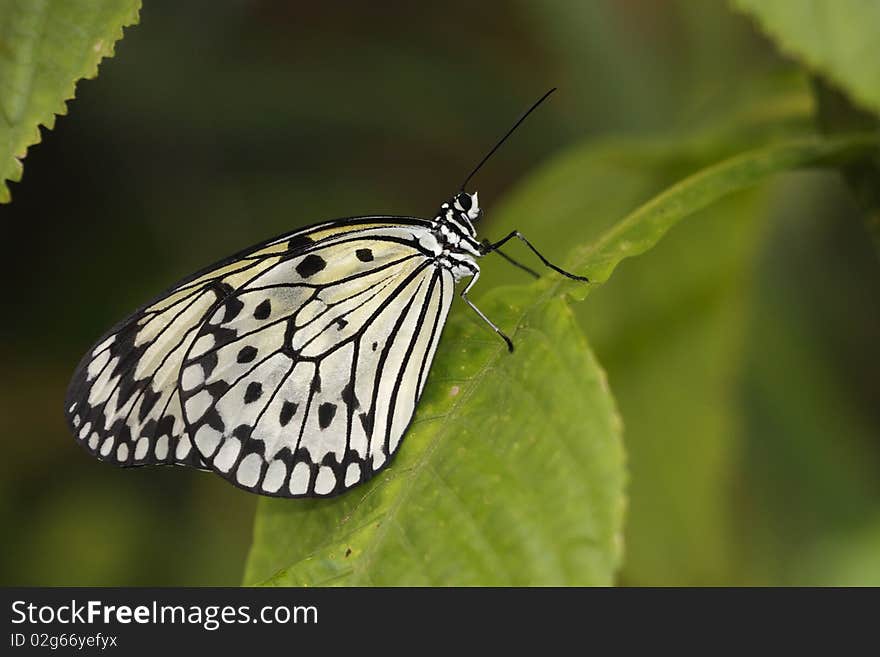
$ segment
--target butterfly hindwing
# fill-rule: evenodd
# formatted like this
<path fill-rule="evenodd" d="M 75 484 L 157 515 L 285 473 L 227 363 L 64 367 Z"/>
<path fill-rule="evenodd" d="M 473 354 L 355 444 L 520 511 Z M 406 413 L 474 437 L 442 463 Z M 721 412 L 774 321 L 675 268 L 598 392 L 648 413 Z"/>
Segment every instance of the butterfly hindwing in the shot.
<path fill-rule="evenodd" d="M 224 283 L 224 272 L 219 270 L 216 275 L 178 288 L 137 312 L 106 334 L 81 362 L 74 374 L 68 390 L 66 405 L 67 418 L 81 444 L 98 458 L 126 466 L 167 463 L 179 463 L 198 467 L 202 464 L 185 433 L 177 382 L 180 365 L 196 331 L 215 304 L 229 293 L 230 287 Z"/>
<path fill-rule="evenodd" d="M 453 280 L 448 271 L 435 267 L 419 243 L 421 227 L 378 227 L 324 240 L 266 269 L 219 304 L 196 334 L 180 372 L 184 421 L 203 462 L 236 485 L 263 494 L 288 497 L 335 495 L 369 478 L 391 460 L 410 421 L 451 303 Z"/>

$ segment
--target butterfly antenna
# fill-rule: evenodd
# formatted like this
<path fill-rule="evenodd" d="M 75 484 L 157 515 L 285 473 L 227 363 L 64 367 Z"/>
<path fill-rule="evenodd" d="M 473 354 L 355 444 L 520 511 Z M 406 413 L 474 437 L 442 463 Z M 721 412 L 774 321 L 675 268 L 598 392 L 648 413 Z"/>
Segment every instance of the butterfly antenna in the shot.
<path fill-rule="evenodd" d="M 507 132 L 482 159 L 466 178 L 461 186 L 461 191 L 464 191 L 467 184 L 470 180 L 480 169 L 485 163 L 498 149 L 528 116 L 552 94 L 557 90 L 556 86 L 548 91 L 531 106 L 515 123 Z"/>

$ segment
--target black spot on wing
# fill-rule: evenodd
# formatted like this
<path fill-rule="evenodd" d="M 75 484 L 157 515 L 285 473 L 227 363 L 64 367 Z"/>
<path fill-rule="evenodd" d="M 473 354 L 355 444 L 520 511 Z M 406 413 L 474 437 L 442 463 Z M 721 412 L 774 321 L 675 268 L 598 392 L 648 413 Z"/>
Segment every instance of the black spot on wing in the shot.
<path fill-rule="evenodd" d="M 336 318 L 335 322 L 337 325 L 338 330 L 341 330 L 345 328 L 348 324 L 348 323 L 345 319 L 341 318 Z"/>
<path fill-rule="evenodd" d="M 271 312 L 271 301 L 267 298 L 258 305 L 255 309 L 253 315 L 254 318 L 260 320 L 265 320 L 270 316 Z"/>
<path fill-rule="evenodd" d="M 336 412 L 337 407 L 334 403 L 325 402 L 320 405 L 318 409 L 318 415 L 319 425 L 321 429 L 326 429 L 331 424 Z"/>
<path fill-rule="evenodd" d="M 238 352 L 237 357 L 237 362 L 243 364 L 251 362 L 256 358 L 257 354 L 257 349 L 252 346 L 245 346 Z"/>
<path fill-rule="evenodd" d="M 244 403 L 251 403 L 259 399 L 262 395 L 263 391 L 262 384 L 257 381 L 252 381 L 247 387 L 244 396 Z"/>
<path fill-rule="evenodd" d="M 356 249 L 356 256 L 360 261 L 364 262 L 368 262 L 373 261 L 374 258 L 372 250 L 367 248 Z"/>
<path fill-rule="evenodd" d="M 285 401 L 279 415 L 279 424 L 283 427 L 288 424 L 295 414 L 298 407 L 297 404 L 289 401 Z"/>
<path fill-rule="evenodd" d="M 223 380 L 218 380 L 206 386 L 206 389 L 215 401 L 221 398 L 229 389 L 229 383 Z"/>
<path fill-rule="evenodd" d="M 341 398 L 346 405 L 351 408 L 358 408 L 360 405 L 354 392 L 353 386 L 350 381 L 341 391 Z"/>
<path fill-rule="evenodd" d="M 308 278 L 323 270 L 326 266 L 326 260 L 315 254 L 309 254 L 295 267 L 300 276 L 304 278 Z"/>

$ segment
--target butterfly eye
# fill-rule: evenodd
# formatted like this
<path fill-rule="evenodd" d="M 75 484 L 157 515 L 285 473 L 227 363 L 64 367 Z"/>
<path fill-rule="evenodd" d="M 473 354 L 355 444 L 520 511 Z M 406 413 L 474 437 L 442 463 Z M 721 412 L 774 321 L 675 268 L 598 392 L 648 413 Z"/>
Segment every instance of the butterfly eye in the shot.
<path fill-rule="evenodd" d="M 459 200 L 459 203 L 471 221 L 477 221 L 482 215 L 482 211 L 479 205 L 477 192 L 473 194 L 461 194 L 464 198 L 463 200 Z"/>
<path fill-rule="evenodd" d="M 467 193 L 463 192 L 457 195 L 456 199 L 456 203 L 464 212 L 468 212 L 471 210 L 472 204 L 471 196 Z"/>

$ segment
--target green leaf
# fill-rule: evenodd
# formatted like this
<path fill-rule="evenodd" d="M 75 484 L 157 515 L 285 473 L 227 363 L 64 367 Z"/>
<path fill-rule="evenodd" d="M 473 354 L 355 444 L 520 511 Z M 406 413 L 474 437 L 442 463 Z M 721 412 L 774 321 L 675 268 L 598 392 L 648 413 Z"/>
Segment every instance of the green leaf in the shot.
<path fill-rule="evenodd" d="M 28 147 L 40 141 L 39 125 L 53 128 L 56 115 L 66 114 L 65 101 L 74 98 L 76 80 L 96 77 L 99 62 L 104 58 L 112 56 L 115 42 L 122 37 L 122 27 L 137 23 L 141 0 L 0 0 L 0 158 L 0 202 L 8 202 L 11 198 L 5 180 L 18 181 L 22 174 L 22 162 Z"/>
<path fill-rule="evenodd" d="M 592 357 L 566 304 L 559 298 L 539 299 L 535 287 L 498 289 L 483 299 L 484 310 L 505 325 L 519 325 L 513 337 L 519 347 L 511 357 L 498 339 L 470 315 L 459 311 L 450 321 L 416 419 L 394 464 L 370 483 L 336 499 L 293 503 L 281 500 L 261 500 L 245 582 L 281 585 L 343 584 L 348 585 L 611 584 L 618 560 L 623 506 L 623 462 L 619 423 L 603 374 Z"/>
<path fill-rule="evenodd" d="M 748 188 L 779 172 L 804 167 L 842 165 L 873 156 L 880 145 L 880 135 L 868 133 L 833 138 L 811 137 L 796 139 L 742 154 L 716 164 L 688 177 L 647 202 L 614 226 L 593 244 L 577 249 L 568 261 L 573 269 L 586 271 L 596 283 L 605 282 L 619 263 L 625 259 L 645 252 L 654 246 L 671 227 L 685 216 L 702 209 L 734 192 Z M 583 299 L 587 291 L 569 285 L 568 290 L 574 298 Z M 564 285 L 564 281 L 555 281 L 554 286 Z"/>
<path fill-rule="evenodd" d="M 371 483 L 337 499 L 297 503 L 261 499 L 245 582 L 250 584 L 301 585 L 328 584 L 610 584 L 619 559 L 623 475 L 618 423 L 608 388 L 561 294 L 583 299 L 591 286 L 572 286 L 557 277 L 546 277 L 533 284 L 494 289 L 480 301 L 484 310 L 511 333 L 519 348 L 513 356 L 465 309 L 457 308 L 449 324 L 413 426 L 395 463 Z M 678 221 L 722 197 L 789 168 L 854 159 L 878 144 L 872 135 L 831 139 L 805 138 L 740 155 L 686 178 L 628 216 L 591 246 L 577 249 L 571 261 L 601 284 L 622 259 L 648 250 Z M 542 217 L 542 199 L 532 196 L 530 208 L 524 200 L 517 212 Z M 558 191 L 576 202 L 577 186 Z M 578 160 L 563 157 L 561 167 Z"/>
<path fill-rule="evenodd" d="M 824 75 L 847 91 L 856 102 L 876 112 L 880 112 L 880 59 L 877 55 L 878 26 L 880 26 L 880 3 L 871 0 L 731 0 L 734 6 L 755 18 L 760 25 L 777 43 L 783 51 L 798 58 L 815 71 Z"/>
<path fill-rule="evenodd" d="M 714 203 L 693 217 L 686 230 L 672 232 L 656 249 L 618 269 L 610 282 L 576 310 L 607 373 L 624 420 L 630 476 L 625 562 L 620 576 L 625 583 L 646 585 L 713 584 L 747 581 L 754 571 L 741 558 L 738 538 L 742 533 L 734 505 L 741 439 L 741 403 L 736 386 L 742 361 L 749 286 L 757 238 L 767 219 L 766 194 L 736 194 L 723 203 Z M 498 235 L 519 227 L 548 254 L 561 251 L 566 243 L 585 241 L 597 226 L 609 225 L 642 198 L 651 197 L 670 183 L 669 176 L 682 177 L 727 152 L 742 136 L 711 135 L 653 143 L 647 142 L 604 143 L 577 149 L 544 168 L 516 190 L 501 212 L 501 222 L 490 230 Z M 733 158 L 691 176 L 672 189 L 683 191 L 695 208 L 731 191 L 727 183 L 748 184 L 741 171 L 765 172 L 783 163 L 790 151 L 800 152 L 801 138 L 779 145 L 780 160 L 768 159 L 766 148 Z M 663 208 L 670 190 L 634 213 L 635 218 Z M 484 269 L 489 284 L 500 270 L 486 263 Z M 559 192 L 578 188 L 577 196 Z M 703 199 L 694 190 L 710 194 Z"/>

